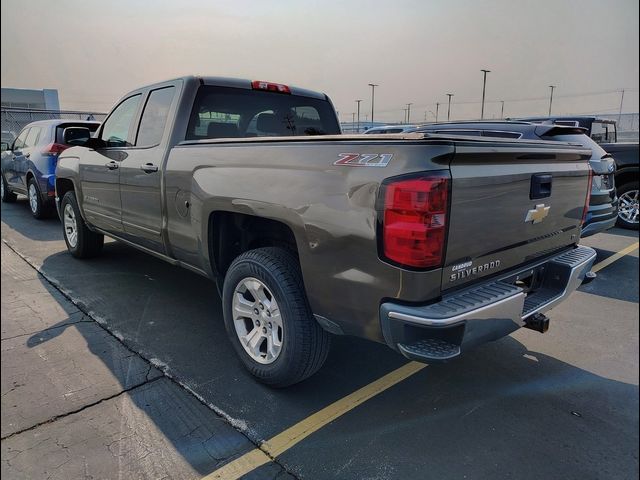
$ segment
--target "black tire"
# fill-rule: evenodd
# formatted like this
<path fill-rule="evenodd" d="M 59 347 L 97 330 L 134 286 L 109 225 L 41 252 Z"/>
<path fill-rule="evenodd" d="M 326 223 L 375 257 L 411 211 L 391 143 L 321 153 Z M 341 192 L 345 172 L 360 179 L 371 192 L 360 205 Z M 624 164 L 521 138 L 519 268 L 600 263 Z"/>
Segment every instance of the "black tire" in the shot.
<path fill-rule="evenodd" d="M 630 192 L 635 191 L 636 193 L 635 197 L 637 202 L 638 196 L 639 186 L 639 182 L 630 182 L 624 184 L 617 189 L 617 194 L 620 200 L 625 194 Z M 626 229 L 637 230 L 639 229 L 639 224 L 636 217 L 635 223 L 622 218 L 621 216 L 618 216 L 617 225 L 621 227 Z M 619 209 L 622 205 L 619 199 Z"/>
<path fill-rule="evenodd" d="M 292 253 L 280 248 L 269 247 L 251 250 L 242 254 L 235 259 L 227 271 L 223 288 L 223 307 L 225 326 L 229 337 L 238 355 L 250 373 L 261 382 L 270 386 L 281 388 L 297 383 L 311 376 L 320 369 L 326 359 L 330 346 L 330 334 L 321 328 L 312 315 L 305 293 L 298 261 Z M 235 328 L 233 316 L 233 298 L 236 287 L 244 279 L 250 277 L 260 280 L 275 297 L 280 312 L 283 332 L 282 337 L 282 346 L 278 356 L 272 363 L 264 364 L 253 359 L 241 344 Z"/>
<path fill-rule="evenodd" d="M 84 259 L 97 256 L 102 250 L 104 242 L 104 235 L 93 232 L 89 229 L 81 215 L 74 191 L 69 191 L 63 197 L 60 208 L 61 220 L 63 231 L 63 235 L 69 252 L 76 258 Z M 70 235 L 65 222 L 65 217 L 67 205 L 71 208 L 74 215 L 77 235 L 75 242 L 69 240 L 68 235 Z"/>
<path fill-rule="evenodd" d="M 51 218 L 53 209 L 51 204 L 45 203 L 42 199 L 41 193 L 37 182 L 34 177 L 30 177 L 27 186 L 27 194 L 29 202 L 29 208 L 34 218 L 39 219 Z M 32 205 L 30 191 L 32 187 L 35 188 L 36 193 L 35 198 L 35 205 Z"/>
<path fill-rule="evenodd" d="M 2 176 L 2 196 L 1 200 L 5 203 L 13 203 L 17 200 L 17 195 L 11 191 L 9 189 L 8 183 L 7 183 L 3 173 Z"/>

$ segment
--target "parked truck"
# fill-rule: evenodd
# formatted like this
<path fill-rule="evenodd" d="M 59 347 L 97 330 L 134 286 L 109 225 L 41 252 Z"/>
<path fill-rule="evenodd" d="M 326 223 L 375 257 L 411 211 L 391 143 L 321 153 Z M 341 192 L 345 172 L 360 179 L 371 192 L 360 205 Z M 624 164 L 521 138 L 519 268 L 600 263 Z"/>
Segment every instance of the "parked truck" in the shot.
<path fill-rule="evenodd" d="M 591 150 L 567 143 L 423 134 L 341 135 L 334 107 L 326 95 L 277 83 L 209 77 L 186 77 L 137 89 L 118 102 L 92 139 L 60 154 L 56 175 L 56 195 L 67 249 L 77 259 L 98 255 L 106 235 L 214 280 L 221 294 L 226 331 L 239 357 L 251 374 L 266 384 L 281 387 L 301 381 L 318 370 L 327 356 L 331 335 L 353 335 L 385 343 L 408 358 L 426 363 L 448 360 L 477 345 L 503 337 L 523 326 L 545 332 L 549 321 L 544 312 L 560 303 L 587 278 L 596 255 L 593 249 L 578 245 L 582 223 L 589 204 Z"/>
<path fill-rule="evenodd" d="M 608 153 L 612 156 L 616 164 L 615 179 L 617 194 L 619 198 L 619 203 L 617 225 L 629 229 L 638 230 L 640 223 L 640 191 L 639 187 L 640 165 L 640 151 L 638 141 L 619 141 L 616 120 L 594 116 L 575 116 L 530 117 L 522 120 L 580 127 L 586 129 L 588 135 L 595 141 Z"/>

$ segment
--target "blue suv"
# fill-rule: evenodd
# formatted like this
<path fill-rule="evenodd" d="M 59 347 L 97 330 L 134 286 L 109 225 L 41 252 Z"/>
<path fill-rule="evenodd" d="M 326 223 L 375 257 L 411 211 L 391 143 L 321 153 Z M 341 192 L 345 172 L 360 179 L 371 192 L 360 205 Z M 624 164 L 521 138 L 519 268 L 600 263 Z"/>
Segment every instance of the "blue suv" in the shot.
<path fill-rule="evenodd" d="M 56 119 L 33 122 L 24 127 L 11 146 L 3 144 L 1 164 L 1 185 L 3 202 L 14 202 L 18 193 L 27 195 L 31 212 L 35 218 L 40 219 L 48 216 L 55 212 L 55 172 L 58 156 L 62 151 L 78 142 L 82 143 L 85 139 L 79 137 L 86 136 L 87 128 L 91 132 L 95 132 L 100 124 L 97 122 Z"/>

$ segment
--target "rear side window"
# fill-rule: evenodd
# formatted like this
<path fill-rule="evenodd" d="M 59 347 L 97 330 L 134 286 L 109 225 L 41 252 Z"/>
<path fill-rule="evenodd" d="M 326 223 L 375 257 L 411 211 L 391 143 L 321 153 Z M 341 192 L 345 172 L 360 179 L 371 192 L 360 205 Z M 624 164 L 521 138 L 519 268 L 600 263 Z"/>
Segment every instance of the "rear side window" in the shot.
<path fill-rule="evenodd" d="M 186 134 L 186 140 L 195 140 L 213 138 L 225 138 L 267 136 L 293 136 L 339 134 L 340 130 L 332 106 L 327 100 L 265 91 L 226 87 L 202 86 L 197 95 Z"/>
<path fill-rule="evenodd" d="M 105 122 L 102 130 L 101 137 L 106 143 L 107 147 L 126 147 L 132 145 L 128 141 L 128 133 L 132 122 L 137 111 L 141 96 L 142 95 L 138 94 L 128 98 L 118 105 Z"/>
<path fill-rule="evenodd" d="M 169 111 L 175 92 L 175 88 L 173 86 L 152 91 L 149 96 L 140 123 L 136 145 L 141 146 L 150 146 L 159 144 L 163 135 Z"/>
<path fill-rule="evenodd" d="M 42 129 L 39 127 L 32 127 L 29 131 L 28 135 L 26 137 L 24 145 L 24 148 L 29 148 L 34 146 L 37 145 L 38 140 Z"/>

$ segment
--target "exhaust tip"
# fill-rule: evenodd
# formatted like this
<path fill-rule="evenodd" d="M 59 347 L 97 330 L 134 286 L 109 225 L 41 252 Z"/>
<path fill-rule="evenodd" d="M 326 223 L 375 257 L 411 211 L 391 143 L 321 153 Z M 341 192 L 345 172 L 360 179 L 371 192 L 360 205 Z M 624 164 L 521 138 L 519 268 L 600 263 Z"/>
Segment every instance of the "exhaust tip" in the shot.
<path fill-rule="evenodd" d="M 537 313 L 525 319 L 525 328 L 527 328 L 543 333 L 547 332 L 549 328 L 550 319 L 545 315 L 541 313 Z"/>

